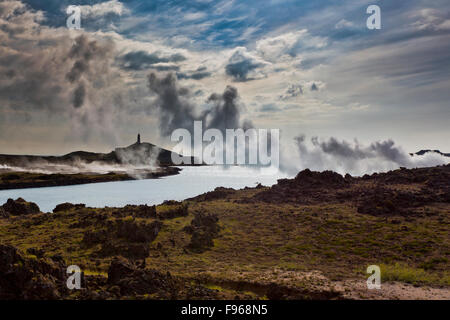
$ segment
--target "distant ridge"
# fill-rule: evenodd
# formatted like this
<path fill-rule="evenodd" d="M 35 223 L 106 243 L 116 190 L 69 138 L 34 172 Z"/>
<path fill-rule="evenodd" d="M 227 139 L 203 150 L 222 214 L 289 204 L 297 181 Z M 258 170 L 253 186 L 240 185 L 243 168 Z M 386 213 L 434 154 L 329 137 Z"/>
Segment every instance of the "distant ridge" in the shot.
<path fill-rule="evenodd" d="M 424 155 L 428 153 L 435 153 L 439 154 L 443 156 L 450 157 L 450 153 L 443 153 L 439 150 L 434 150 L 424 149 L 414 153 L 410 153 L 411 156 L 418 155 Z"/>
<path fill-rule="evenodd" d="M 0 154 L 0 164 L 6 164 L 16 166 L 25 166 L 29 162 L 35 162 L 43 160 L 53 163 L 63 163 L 71 161 L 76 161 L 80 160 L 89 163 L 96 161 L 100 161 L 108 163 L 143 165 L 147 165 L 154 161 L 160 166 L 169 166 L 174 165 L 172 161 L 172 151 L 162 148 L 150 143 L 140 141 L 140 136 L 138 136 L 137 142 L 122 148 L 117 148 L 109 153 L 99 153 L 83 151 L 75 151 L 62 156 L 43 156 L 21 155 L 14 155 Z M 193 157 L 191 163 L 194 163 Z"/>

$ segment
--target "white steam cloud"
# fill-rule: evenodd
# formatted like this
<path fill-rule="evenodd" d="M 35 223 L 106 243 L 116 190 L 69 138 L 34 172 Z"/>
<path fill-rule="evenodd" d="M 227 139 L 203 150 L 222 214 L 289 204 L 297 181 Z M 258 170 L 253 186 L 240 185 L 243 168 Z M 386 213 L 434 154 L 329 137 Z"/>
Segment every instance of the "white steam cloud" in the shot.
<path fill-rule="evenodd" d="M 63 163 L 54 163 L 42 159 L 37 161 L 22 162 L 17 165 L 0 164 L 0 172 L 24 172 L 42 174 L 107 174 L 113 172 L 119 174 L 127 174 L 136 179 L 143 179 L 146 175 L 146 174 L 160 170 L 156 165 L 144 164 L 129 163 L 125 164 L 112 164 L 100 161 L 88 162 L 79 159 Z"/>
<path fill-rule="evenodd" d="M 345 141 L 340 141 L 336 138 L 322 139 L 315 137 L 308 139 L 303 135 L 297 137 L 291 142 L 284 140 L 281 145 L 280 156 L 281 170 L 288 173 L 289 175 L 293 175 L 306 168 L 316 171 L 332 170 L 343 175 L 347 173 L 356 176 L 378 172 L 384 172 L 402 167 L 410 168 L 423 167 L 428 167 L 446 164 L 450 162 L 450 158 L 433 152 L 425 154 L 421 156 L 416 155 L 412 156 L 400 147 L 395 145 L 394 141 L 390 140 L 374 142 L 367 146 L 360 143 L 356 140 L 352 143 Z"/>

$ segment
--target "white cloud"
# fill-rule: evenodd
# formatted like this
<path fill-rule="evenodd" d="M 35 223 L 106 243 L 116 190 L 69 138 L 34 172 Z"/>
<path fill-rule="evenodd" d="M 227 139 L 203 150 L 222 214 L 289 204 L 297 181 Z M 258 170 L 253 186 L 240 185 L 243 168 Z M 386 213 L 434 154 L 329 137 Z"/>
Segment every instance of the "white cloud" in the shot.
<path fill-rule="evenodd" d="M 187 13 L 183 15 L 183 20 L 188 21 L 198 20 L 204 18 L 206 15 L 206 13 L 202 12 L 190 12 L 192 13 Z"/>
<path fill-rule="evenodd" d="M 267 76 L 263 68 L 271 64 L 270 63 L 262 59 L 256 54 L 252 52 L 248 51 L 247 47 L 237 47 L 234 51 L 230 57 L 226 66 L 226 71 L 228 75 L 232 76 L 235 80 L 242 81 L 252 80 L 265 78 Z"/>
<path fill-rule="evenodd" d="M 441 31 L 450 30 L 450 19 L 449 14 L 444 11 L 439 10 L 430 8 L 425 8 L 427 9 L 422 9 L 414 12 L 410 14 L 410 18 L 416 20 L 410 25 L 418 30 L 428 30 Z"/>
<path fill-rule="evenodd" d="M 88 18 L 94 18 L 92 19 L 103 17 L 109 14 L 113 14 L 119 16 L 125 15 L 130 13 L 129 9 L 126 8 L 124 4 L 117 0 L 111 0 L 109 1 L 100 3 L 92 5 L 86 5 L 80 6 L 82 15 Z"/>
<path fill-rule="evenodd" d="M 306 28 L 298 31 L 288 32 L 278 36 L 264 38 L 256 42 L 256 51 L 267 60 L 272 61 L 276 61 L 287 55 L 292 57 L 306 49 L 320 49 L 326 47 L 327 41 L 324 37 L 311 36 Z"/>
<path fill-rule="evenodd" d="M 335 29 L 345 29 L 354 27 L 354 23 L 349 21 L 345 19 L 341 19 L 335 26 Z"/>

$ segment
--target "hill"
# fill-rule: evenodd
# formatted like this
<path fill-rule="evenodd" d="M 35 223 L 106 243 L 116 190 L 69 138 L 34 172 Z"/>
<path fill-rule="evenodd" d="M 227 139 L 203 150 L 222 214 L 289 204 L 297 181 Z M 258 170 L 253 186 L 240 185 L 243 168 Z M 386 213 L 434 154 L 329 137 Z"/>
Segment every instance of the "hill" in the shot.
<path fill-rule="evenodd" d="M 139 141 L 129 146 L 122 148 L 117 148 L 109 153 L 101 153 L 82 151 L 75 151 L 62 156 L 46 156 L 24 155 L 14 155 L 0 154 L 0 164 L 13 166 L 24 167 L 44 161 L 49 163 L 58 164 L 69 164 L 76 161 L 83 161 L 87 163 L 91 163 L 95 161 L 103 162 L 109 164 L 153 165 L 160 166 L 169 166 L 173 165 L 172 160 L 172 151 L 162 148 L 150 143 Z"/>

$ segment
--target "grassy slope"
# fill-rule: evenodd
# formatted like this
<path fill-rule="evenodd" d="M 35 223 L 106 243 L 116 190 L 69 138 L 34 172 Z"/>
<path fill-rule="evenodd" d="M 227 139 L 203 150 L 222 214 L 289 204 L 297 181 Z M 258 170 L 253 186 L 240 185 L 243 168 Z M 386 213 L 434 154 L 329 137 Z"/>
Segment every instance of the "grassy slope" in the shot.
<path fill-rule="evenodd" d="M 296 205 L 286 204 L 237 204 L 234 200 L 250 197 L 264 189 L 240 190 L 228 199 L 203 202 L 189 201 L 189 216 L 163 221 L 164 227 L 153 244 L 150 256 L 147 260 L 147 266 L 195 279 L 203 279 L 213 286 L 225 284 L 229 280 L 244 279 L 248 282 L 288 281 L 290 285 L 304 285 L 304 278 L 297 275 L 317 270 L 331 280 L 354 278 L 366 279 L 365 269 L 372 264 L 382 265 L 382 279 L 437 286 L 450 286 L 449 262 L 450 240 L 449 205 L 440 204 L 424 208 L 425 215 L 414 217 L 376 217 L 357 213 L 355 208 L 349 204 Z M 14 245 L 21 249 L 33 248 L 43 248 L 47 255 L 57 253 L 62 255 L 68 264 L 77 264 L 90 273 L 104 274 L 111 258 L 99 258 L 94 255 L 98 247 L 83 248 L 81 241 L 86 230 L 95 230 L 95 226 L 80 228 L 69 228 L 71 224 L 79 221 L 80 215 L 95 216 L 102 213 L 109 215 L 115 209 L 105 208 L 23 217 L 0 220 L 0 238 L 2 243 Z M 184 248 L 191 236 L 180 230 L 191 222 L 194 212 L 212 212 L 217 214 L 222 228 L 219 238 L 215 239 L 215 248 L 200 254 L 187 252 Z M 157 249 L 157 242 L 162 243 L 162 249 Z M 159 206 L 158 211 L 164 210 L 164 206 Z"/>
<path fill-rule="evenodd" d="M 401 280 L 439 285 L 450 285 L 450 274 L 448 270 L 448 258 L 450 250 L 448 206 L 427 208 L 433 211 L 434 215 L 412 219 L 402 218 L 389 219 L 358 214 L 353 207 L 346 205 L 318 205 L 308 206 L 257 204 L 238 204 L 231 201 L 216 200 L 216 201 L 192 204 L 192 209 L 197 211 L 214 212 L 219 215 L 222 228 L 221 237 L 215 240 L 215 247 L 210 251 L 200 255 L 184 255 L 178 246 L 174 248 L 170 246 L 168 239 L 173 238 L 183 244 L 187 239 L 177 231 L 190 219 L 177 219 L 156 239 L 163 243 L 167 257 L 149 259 L 149 264 L 188 274 L 207 271 L 226 277 L 240 272 L 253 273 L 264 273 L 276 269 L 291 271 L 303 271 L 320 270 L 329 278 L 337 280 L 348 277 L 366 277 L 365 270 L 369 264 L 379 264 L 386 270 L 385 276 L 390 280 Z M 240 191 L 238 197 L 252 195 L 254 190 Z M 405 275 L 407 273 L 417 274 L 417 278 Z"/>
<path fill-rule="evenodd" d="M 232 278 L 241 272 L 258 277 L 262 274 L 278 269 L 282 271 L 305 271 L 318 270 L 332 280 L 354 277 L 366 278 L 365 269 L 369 264 L 380 264 L 385 271 L 384 279 L 449 286 L 448 256 L 450 247 L 448 205 L 429 207 L 433 215 L 414 218 L 395 217 L 395 219 L 358 214 L 353 207 L 346 205 L 313 205 L 309 206 L 256 204 L 237 204 L 232 199 L 204 202 L 190 202 L 190 216 L 164 221 L 164 226 L 155 242 L 160 242 L 164 248 L 160 250 L 154 249 L 146 264 L 157 269 L 167 270 L 185 276 L 195 276 L 199 273 L 208 272 L 215 277 L 226 279 Z M 43 248 L 47 254 L 60 253 L 69 264 L 73 263 L 91 271 L 105 272 L 109 259 L 96 258 L 91 255 L 97 248 L 84 249 L 80 244 L 84 232 L 95 227 L 79 228 L 69 228 L 70 224 L 78 221 L 79 212 L 72 212 L 48 215 L 44 214 L 30 218 L 17 217 L 9 220 L 0 220 L 0 241 L 25 249 L 31 247 Z M 222 229 L 220 237 L 215 240 L 215 248 L 202 254 L 187 253 L 183 248 L 189 241 L 189 236 L 180 230 L 190 222 L 193 212 L 215 212 L 219 217 Z M 112 209 L 85 209 L 89 214 L 110 213 Z M 261 190 L 244 190 L 234 197 L 247 197 Z M 174 247 L 171 240 L 176 241 Z"/>

